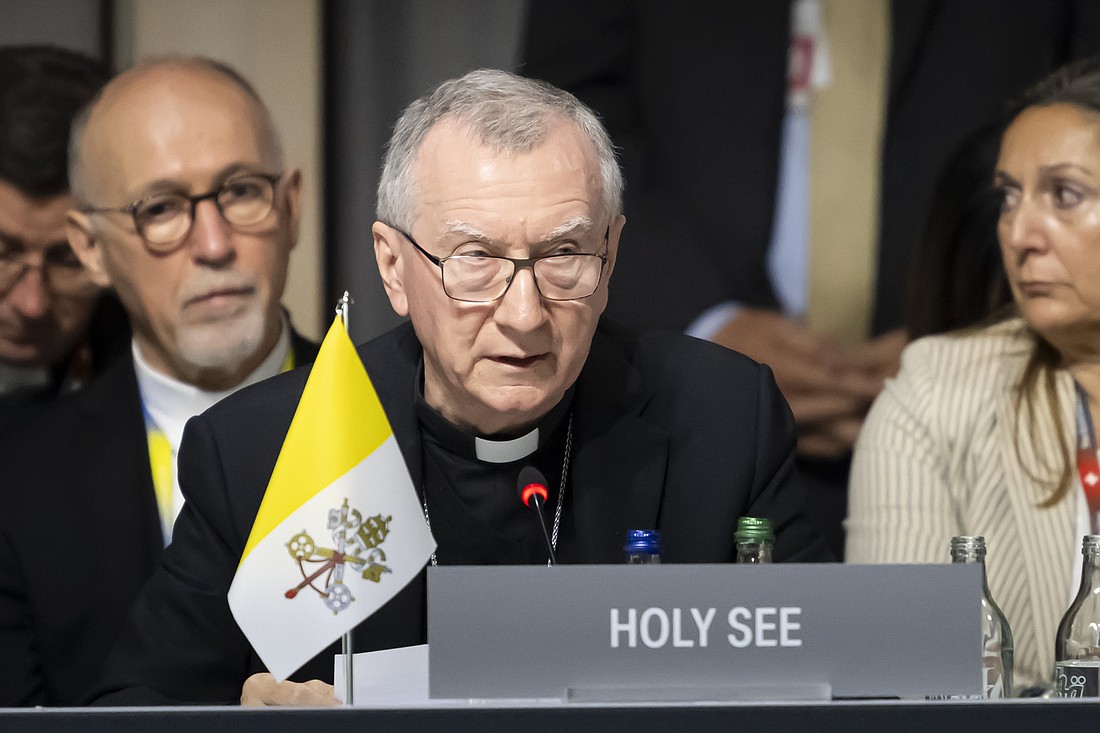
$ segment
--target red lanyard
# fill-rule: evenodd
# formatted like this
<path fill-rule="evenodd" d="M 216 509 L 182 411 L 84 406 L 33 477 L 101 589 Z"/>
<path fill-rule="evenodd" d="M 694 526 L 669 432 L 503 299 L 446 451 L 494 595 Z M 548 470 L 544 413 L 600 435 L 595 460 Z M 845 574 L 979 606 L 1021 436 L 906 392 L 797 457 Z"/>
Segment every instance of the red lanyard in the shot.
<path fill-rule="evenodd" d="M 1100 531 L 1100 483 L 1100 462 L 1097 455 L 1097 445 L 1093 423 L 1088 408 L 1088 397 L 1080 385 L 1075 383 L 1076 393 L 1077 466 L 1082 486 L 1086 496 L 1088 507 L 1091 533 L 1096 534 Z"/>

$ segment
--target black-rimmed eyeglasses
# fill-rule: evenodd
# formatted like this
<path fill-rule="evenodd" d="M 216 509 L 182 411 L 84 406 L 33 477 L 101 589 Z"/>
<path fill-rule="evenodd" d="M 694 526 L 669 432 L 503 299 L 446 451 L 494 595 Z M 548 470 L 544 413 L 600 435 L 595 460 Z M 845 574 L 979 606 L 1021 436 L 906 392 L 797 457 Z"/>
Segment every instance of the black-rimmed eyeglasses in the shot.
<path fill-rule="evenodd" d="M 607 258 L 606 245 L 609 235 L 609 227 L 604 237 L 605 253 L 556 253 L 530 258 L 514 258 L 483 254 L 457 254 L 440 258 L 433 255 L 418 244 L 409 233 L 391 225 L 423 255 L 441 269 L 443 289 L 450 298 L 463 302 L 484 303 L 496 301 L 504 296 L 511 283 L 518 268 L 531 267 L 536 286 L 543 298 L 555 301 L 577 300 L 591 296 L 599 285 Z"/>
<path fill-rule="evenodd" d="M 126 213 L 132 217 L 136 231 L 153 251 L 168 251 L 178 245 L 189 233 L 193 224 L 196 206 L 201 201 L 212 200 L 223 219 L 233 226 L 249 226 L 257 224 L 270 214 L 274 206 L 276 184 L 282 178 L 282 174 L 249 173 L 234 176 L 212 190 L 201 194 L 191 196 L 181 193 L 156 194 L 121 207 L 108 208 L 84 207 L 79 210 L 88 213 Z"/>

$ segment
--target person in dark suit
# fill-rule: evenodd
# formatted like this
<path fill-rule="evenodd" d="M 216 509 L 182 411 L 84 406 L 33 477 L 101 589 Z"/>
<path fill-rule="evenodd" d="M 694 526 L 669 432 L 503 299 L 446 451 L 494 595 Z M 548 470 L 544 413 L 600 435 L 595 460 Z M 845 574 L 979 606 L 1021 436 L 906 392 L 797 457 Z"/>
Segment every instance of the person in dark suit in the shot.
<path fill-rule="evenodd" d="M 76 52 L 45 46 L 17 46 L 0 49 L 0 214 L 0 425 L 16 421 L 30 409 L 84 383 L 124 349 L 129 337 L 127 322 L 116 301 L 94 284 L 65 240 L 65 213 L 71 205 L 67 171 L 67 145 L 72 118 L 110 78 L 106 65 Z"/>
<path fill-rule="evenodd" d="M 185 421 L 236 389 L 312 360 L 317 348 L 294 333 L 280 304 L 290 251 L 297 237 L 300 177 L 298 171 L 285 171 L 276 133 L 261 99 L 235 71 L 215 61 L 197 58 L 143 64 L 113 79 L 74 123 L 71 179 L 78 208 L 68 213 L 68 241 L 97 284 L 115 289 L 134 326 L 128 358 L 120 359 L 82 391 L 62 399 L 0 438 L 0 650 L 0 707 L 23 705 L 72 705 L 88 693 L 136 595 L 159 561 L 182 502 L 176 480 L 177 451 Z"/>
<path fill-rule="evenodd" d="M 667 562 L 733 562 L 734 532 L 739 515 L 768 516 L 776 526 L 776 560 L 827 560 L 824 544 L 800 513 L 801 494 L 791 472 L 795 447 L 792 417 L 767 368 L 727 349 L 672 333 L 637 334 L 600 321 L 619 254 L 622 178 L 606 133 L 590 110 L 560 90 L 501 71 L 481 70 L 447 82 L 409 106 L 395 127 L 380 182 L 378 219 L 373 227 L 376 260 L 393 309 L 412 321 L 361 347 L 359 352 L 389 418 L 438 547 L 433 562 L 448 564 L 546 564 L 550 554 L 538 525 L 516 496 L 516 475 L 530 464 L 548 477 L 547 524 L 560 563 L 621 563 L 626 529 L 660 529 Z M 188 499 L 163 563 L 135 605 L 129 624 L 105 669 L 98 704 L 236 701 L 252 704 L 333 702 L 331 650 L 317 656 L 284 683 L 270 676 L 230 615 L 225 596 L 306 379 L 296 372 L 234 395 L 189 423 L 179 473 Z M 358 650 L 398 647 L 425 641 L 425 581 L 423 573 L 354 632 Z"/>
<path fill-rule="evenodd" d="M 900 0 L 888 3 L 888 37 L 877 207 L 878 223 L 870 332 L 861 344 L 842 344 L 785 310 L 767 261 L 776 226 L 782 139 L 792 45 L 792 2 L 746 0 L 718 5 L 707 1 L 623 0 L 531 0 L 526 29 L 521 72 L 571 91 L 601 115 L 621 152 L 629 186 L 625 206 L 636 250 L 617 272 L 609 314 L 633 326 L 684 329 L 718 305 L 738 303 L 706 336 L 771 366 L 799 425 L 799 467 L 806 479 L 812 510 L 836 553 L 842 553 L 849 453 L 873 397 L 896 369 L 901 347 L 906 278 L 938 174 L 956 146 L 973 130 L 997 117 L 1009 99 L 1065 62 L 1100 51 L 1100 5 L 1090 0 L 980 0 L 962 3 L 939 0 Z"/>

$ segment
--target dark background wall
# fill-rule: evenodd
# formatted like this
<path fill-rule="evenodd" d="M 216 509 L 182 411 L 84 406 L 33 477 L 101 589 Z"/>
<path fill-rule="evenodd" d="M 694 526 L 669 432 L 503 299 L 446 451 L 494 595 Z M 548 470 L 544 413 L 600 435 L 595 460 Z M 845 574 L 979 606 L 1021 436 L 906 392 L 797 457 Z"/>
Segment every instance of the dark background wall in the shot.
<path fill-rule="evenodd" d="M 110 2 L 103 0 L 0 0 L 0 46 L 31 43 L 46 43 L 74 49 L 99 58 L 109 58 L 111 52 L 110 37 Z"/>
<path fill-rule="evenodd" d="M 375 189 L 384 144 L 402 107 L 439 82 L 479 67 L 511 68 L 515 67 L 525 3 L 512 0 L 416 0 L 412 2 L 372 0 L 331 0 L 325 3 L 325 167 L 326 171 L 328 251 L 325 302 L 332 302 L 347 288 L 356 300 L 350 327 L 355 341 L 380 333 L 399 321 L 386 301 L 374 262 L 370 228 L 374 219 Z"/>

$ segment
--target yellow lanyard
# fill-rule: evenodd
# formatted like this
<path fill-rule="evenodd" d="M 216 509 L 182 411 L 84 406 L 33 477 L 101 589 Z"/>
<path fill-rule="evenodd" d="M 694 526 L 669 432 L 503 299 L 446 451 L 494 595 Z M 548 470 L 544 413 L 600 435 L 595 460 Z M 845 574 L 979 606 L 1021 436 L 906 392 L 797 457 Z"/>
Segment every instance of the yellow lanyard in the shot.
<path fill-rule="evenodd" d="M 166 542 L 170 537 L 175 518 L 173 495 L 174 491 L 174 483 L 171 446 L 164 431 L 155 425 L 143 404 L 147 433 L 147 439 L 151 470 L 158 510 L 162 526 L 162 532 Z M 293 350 L 289 350 L 280 368 L 280 372 L 285 372 L 295 368 Z"/>
<path fill-rule="evenodd" d="M 171 535 L 172 525 L 174 521 L 173 500 L 173 484 L 171 454 L 171 446 L 164 432 L 150 423 L 147 423 L 147 438 L 152 476 L 163 535 L 167 540 Z"/>

